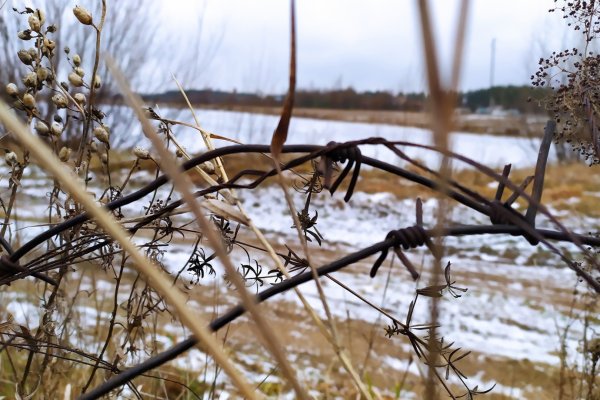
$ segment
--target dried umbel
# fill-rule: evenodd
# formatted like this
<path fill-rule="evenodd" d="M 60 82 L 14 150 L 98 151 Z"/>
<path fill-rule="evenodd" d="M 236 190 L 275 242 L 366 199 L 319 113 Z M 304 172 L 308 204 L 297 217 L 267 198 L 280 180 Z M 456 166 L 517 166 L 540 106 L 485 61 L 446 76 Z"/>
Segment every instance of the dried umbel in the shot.
<path fill-rule="evenodd" d="M 574 150 L 579 152 L 591 164 L 600 163 L 600 56 L 588 51 L 589 45 L 600 35 L 600 2 L 575 0 L 555 0 L 556 5 L 550 12 L 562 11 L 563 17 L 574 30 L 582 33 L 586 44 L 584 51 L 577 48 L 566 49 L 559 52 L 553 52 L 548 58 L 540 58 L 538 70 L 531 76 L 532 84 L 538 87 L 545 87 L 551 89 L 551 94 L 543 101 L 547 109 L 554 114 L 554 118 L 558 125 L 557 133 L 554 139 L 571 144 Z"/>
<path fill-rule="evenodd" d="M 84 8 L 78 5 L 73 10 L 73 12 L 75 16 L 79 21 L 81 23 L 85 25 L 91 25 L 92 23 L 92 17 L 90 12 Z"/>
<path fill-rule="evenodd" d="M 145 159 L 150 159 L 150 154 L 148 150 L 144 148 L 137 146 L 133 149 L 133 153 L 138 159 L 147 160 Z"/>

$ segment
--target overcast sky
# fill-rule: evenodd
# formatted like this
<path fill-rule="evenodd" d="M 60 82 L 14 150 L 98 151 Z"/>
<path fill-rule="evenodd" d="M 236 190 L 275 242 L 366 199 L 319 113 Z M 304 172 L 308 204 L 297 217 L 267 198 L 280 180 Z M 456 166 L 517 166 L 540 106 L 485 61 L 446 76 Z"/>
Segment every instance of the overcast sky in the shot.
<path fill-rule="evenodd" d="M 298 66 L 298 87 L 303 88 L 326 88 L 351 86 L 360 90 L 422 91 L 426 88 L 421 41 L 415 0 L 297 0 Z M 186 33 L 202 23 L 203 33 L 198 45 L 207 47 L 206 69 L 192 86 L 244 91 L 283 92 L 287 86 L 289 46 L 289 2 L 284 0 L 173 0 L 162 3 L 164 8 L 160 14 L 163 26 L 173 30 L 173 40 L 197 40 Z M 488 87 L 490 82 L 490 49 L 492 39 L 496 38 L 496 57 L 494 85 L 527 84 L 539 57 L 568 44 L 568 32 L 558 13 L 548 14 L 548 9 L 554 4 L 553 0 L 472 0 L 463 71 L 460 88 L 466 90 Z M 451 65 L 450 50 L 453 44 L 458 6 L 457 0 L 432 0 L 431 5 L 444 68 Z"/>

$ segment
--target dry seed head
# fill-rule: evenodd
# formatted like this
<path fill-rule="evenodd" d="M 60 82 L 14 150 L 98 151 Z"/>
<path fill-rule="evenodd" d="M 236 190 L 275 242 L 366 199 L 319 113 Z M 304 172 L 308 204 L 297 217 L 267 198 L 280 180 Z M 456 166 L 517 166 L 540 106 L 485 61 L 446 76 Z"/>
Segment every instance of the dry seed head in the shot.
<path fill-rule="evenodd" d="M 32 14 L 32 15 L 29 16 L 28 21 L 30 28 L 32 31 L 39 32 L 41 28 L 41 24 L 40 19 L 36 16 Z"/>
<path fill-rule="evenodd" d="M 38 78 L 36 73 L 34 72 L 29 72 L 22 80 L 25 86 L 32 88 L 38 87 L 37 86 L 38 82 Z"/>
<path fill-rule="evenodd" d="M 44 38 L 43 43 L 44 43 L 44 47 L 48 49 L 50 53 L 55 49 L 56 45 L 55 41 L 47 38 Z"/>
<path fill-rule="evenodd" d="M 108 162 L 108 157 L 106 153 L 103 153 L 101 156 L 101 161 L 103 164 L 107 164 Z"/>
<path fill-rule="evenodd" d="M 98 151 L 98 147 L 97 143 L 92 141 L 90 145 L 90 151 L 93 153 L 97 153 Z"/>
<path fill-rule="evenodd" d="M 31 65 L 33 61 L 33 58 L 28 50 L 22 49 L 18 51 L 17 55 L 21 62 L 26 65 Z"/>
<path fill-rule="evenodd" d="M 89 11 L 88 11 L 84 8 L 78 5 L 73 10 L 73 12 L 76 17 L 79 21 L 81 23 L 85 25 L 91 25 L 92 23 L 92 17 Z"/>
<path fill-rule="evenodd" d="M 25 41 L 29 40 L 32 38 L 31 34 L 31 30 L 27 29 L 28 30 L 20 31 L 18 34 L 18 38 Z"/>
<path fill-rule="evenodd" d="M 62 108 L 66 108 L 68 105 L 68 101 L 66 97 L 61 94 L 55 94 L 52 98 L 52 102 L 54 103 L 56 107 L 60 109 Z"/>
<path fill-rule="evenodd" d="M 36 9 L 36 13 L 35 14 L 38 18 L 42 26 L 46 21 L 46 19 L 45 12 L 39 9 Z"/>
<path fill-rule="evenodd" d="M 39 135 L 43 136 L 47 136 L 48 135 L 50 130 L 47 124 L 44 122 L 40 120 L 37 120 L 35 124 L 35 130 L 37 131 Z"/>
<path fill-rule="evenodd" d="M 86 96 L 82 93 L 76 93 L 74 96 L 75 101 L 80 105 L 82 106 L 86 104 Z"/>
<path fill-rule="evenodd" d="M 97 74 L 96 74 L 93 80 L 93 85 L 95 89 L 99 89 L 101 87 L 102 83 L 100 76 Z"/>
<path fill-rule="evenodd" d="M 215 172 L 215 168 L 213 163 L 210 161 L 208 161 L 201 164 L 200 163 L 200 168 L 205 172 L 208 174 L 212 174 Z"/>
<path fill-rule="evenodd" d="M 600 355 L 600 338 L 594 338 L 588 341 L 588 352 L 592 354 L 592 356 L 599 357 Z"/>
<path fill-rule="evenodd" d="M 13 166 L 17 164 L 18 164 L 18 159 L 16 153 L 15 153 L 11 151 L 5 154 L 5 160 L 8 165 Z"/>
<path fill-rule="evenodd" d="M 80 66 L 81 62 L 81 56 L 80 58 L 79 54 L 75 54 L 72 59 L 73 62 L 76 67 Z"/>
<path fill-rule="evenodd" d="M 6 85 L 6 92 L 9 96 L 13 97 L 17 97 L 18 95 L 19 94 L 17 85 L 13 83 L 10 83 Z"/>
<path fill-rule="evenodd" d="M 74 70 L 74 72 L 78 75 L 83 78 L 85 74 L 84 69 L 80 67 L 76 67 Z"/>
<path fill-rule="evenodd" d="M 179 149 L 177 149 L 176 152 L 176 157 L 179 158 L 183 157 L 183 152 Z"/>
<path fill-rule="evenodd" d="M 83 80 L 81 76 L 74 72 L 72 72 L 68 75 L 68 79 L 70 83 L 74 86 L 79 87 L 83 86 Z"/>
<path fill-rule="evenodd" d="M 47 68 L 43 67 L 39 67 L 37 70 L 37 80 L 41 82 L 45 80 L 50 76 L 50 72 Z"/>
<path fill-rule="evenodd" d="M 23 104 L 29 109 L 34 109 L 36 106 L 36 101 L 34 97 L 29 93 L 25 93 L 22 99 Z"/>
<path fill-rule="evenodd" d="M 55 121 L 51 124 L 51 125 L 50 129 L 52 134 L 56 136 L 60 136 L 62 133 L 64 129 L 64 127 L 62 123 Z"/>
<path fill-rule="evenodd" d="M 99 126 L 95 128 L 93 132 L 95 137 L 101 142 L 107 144 L 109 144 L 109 134 L 107 130 L 106 130 L 104 126 Z"/>
<path fill-rule="evenodd" d="M 72 152 L 70 148 L 64 147 L 62 147 L 59 153 L 59 158 L 62 162 L 66 162 L 70 158 L 71 152 Z"/>
<path fill-rule="evenodd" d="M 133 153 L 138 159 L 147 160 L 145 159 L 150 159 L 150 154 L 148 150 L 139 146 L 136 146 L 133 151 Z"/>

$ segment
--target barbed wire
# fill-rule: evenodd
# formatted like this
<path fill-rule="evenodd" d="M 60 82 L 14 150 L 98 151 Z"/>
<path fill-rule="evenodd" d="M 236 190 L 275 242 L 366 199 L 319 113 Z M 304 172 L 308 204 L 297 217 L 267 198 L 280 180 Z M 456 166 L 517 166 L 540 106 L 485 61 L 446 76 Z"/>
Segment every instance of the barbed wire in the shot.
<path fill-rule="evenodd" d="M 442 151 L 432 146 L 374 138 L 341 143 L 331 142 L 327 146 L 309 145 L 284 145 L 281 152 L 295 155 L 290 160 L 280 165 L 281 171 L 288 171 L 308 162 L 313 162 L 314 172 L 323 178 L 322 187 L 333 193 L 339 190 L 348 175 L 352 172 L 343 200 L 350 202 L 359 178 L 362 164 L 383 171 L 443 194 L 490 220 L 490 224 L 471 225 L 456 223 L 430 229 L 424 228 L 422 205 L 419 199 L 416 203 L 416 220 L 415 225 L 388 231 L 386 239 L 317 268 L 318 277 L 331 274 L 357 262 L 379 254 L 370 271 L 370 276 L 374 277 L 390 250 L 394 251 L 414 280 L 420 276 L 403 252 L 425 245 L 433 256 L 440 259 L 442 251 L 434 246 L 431 239 L 439 236 L 506 235 L 521 236 L 533 246 L 542 244 L 556 254 L 599 294 L 600 281 L 549 241 L 573 242 L 586 254 L 591 265 L 598 269 L 597 261 L 584 246 L 600 247 L 600 237 L 574 233 L 560 223 L 541 203 L 546 161 L 554 126 L 548 124 L 539 154 L 534 176 L 517 185 L 509 179 L 510 166 L 506 166 L 501 175 L 484 165 L 452 152 Z M 106 253 L 94 254 L 113 244 L 111 238 L 93 231 L 79 236 L 73 241 L 53 249 L 23 265 L 19 264 L 26 256 L 43 243 L 81 227 L 91 219 L 85 212 L 52 226 L 15 250 L 4 239 L 0 243 L 9 254 L 0 258 L 0 286 L 31 276 L 51 284 L 57 285 L 45 272 L 86 260 L 104 259 L 108 255 L 114 256 L 121 250 L 113 247 Z M 404 153 L 399 147 L 417 147 L 457 159 L 498 181 L 495 197 L 490 199 L 449 178 L 445 187 L 436 173 Z M 127 370 L 121 371 L 98 387 L 82 395 L 81 399 L 96 399 L 180 355 L 196 344 L 195 338 L 189 337 L 167 350 Z M 126 228 L 133 234 L 143 228 L 150 227 L 161 234 L 143 246 L 150 248 L 155 244 L 170 237 L 181 227 L 173 227 L 169 218 L 185 204 L 180 200 L 157 205 Z M 231 189 L 253 190 L 277 174 L 277 168 L 264 170 L 246 169 L 241 171 L 226 182 L 204 188 L 194 193 L 198 198 Z M 279 282 L 255 295 L 255 302 L 263 302 L 313 279 L 312 274 L 291 249 L 286 264 L 294 264 L 296 274 L 287 279 L 278 276 Z M 236 154 L 248 155 L 269 152 L 269 145 L 236 145 L 218 148 L 191 159 L 182 165 L 182 170 L 188 170 L 219 157 Z M 167 176 L 161 175 L 140 189 L 109 202 L 104 207 L 113 211 L 134 203 L 169 183 Z M 416 167 L 418 173 L 362 154 L 358 146 L 385 146 L 401 159 Z M 424 343 L 411 329 L 410 324 L 393 319 L 388 334 L 401 334 L 407 336 L 420 357 L 424 355 Z M 241 303 L 211 322 L 210 329 L 217 331 L 246 313 Z M 435 296 L 443 289 L 453 290 L 448 271 L 447 285 L 418 289 L 417 296 Z M 535 227 L 537 212 L 544 214 L 556 226 L 556 230 Z M 519 196 L 529 203 L 525 216 L 511 206 Z M 258 282 L 260 266 L 250 267 L 250 254 L 244 249 L 248 255 L 248 267 Z M 208 267 L 212 256 L 203 254 L 199 262 Z M 506 187 L 513 192 L 505 202 L 501 201 Z M 345 163 L 344 167 L 333 180 L 337 163 Z M 453 370 L 452 352 L 444 365 Z M 527 194 L 526 188 L 532 179 L 534 183 L 532 194 Z M 237 240 L 235 235 L 228 239 L 234 244 Z M 165 221 L 165 226 L 159 227 L 158 221 Z M 425 352 L 435 351 L 425 346 Z"/>

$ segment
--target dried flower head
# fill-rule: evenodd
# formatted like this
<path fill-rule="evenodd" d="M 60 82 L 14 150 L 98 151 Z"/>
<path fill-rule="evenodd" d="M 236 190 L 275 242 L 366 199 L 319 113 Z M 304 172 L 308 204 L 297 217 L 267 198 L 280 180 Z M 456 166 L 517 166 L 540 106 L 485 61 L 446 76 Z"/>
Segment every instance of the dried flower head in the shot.
<path fill-rule="evenodd" d="M 34 97 L 34 96 L 29 93 L 25 93 L 23 96 L 22 101 L 23 105 L 27 108 L 30 109 L 34 109 L 36 106 L 36 101 Z"/>
<path fill-rule="evenodd" d="M 30 88 L 34 88 L 37 87 L 38 83 L 38 78 L 37 73 L 33 72 L 29 72 L 28 74 L 23 77 L 22 81 L 25 86 Z"/>
<path fill-rule="evenodd" d="M 52 54 L 56 46 L 56 45 L 55 41 L 47 38 L 44 38 L 43 43 L 44 46 L 43 47 L 44 53 L 51 54 Z"/>
<path fill-rule="evenodd" d="M 82 106 L 86 104 L 86 96 L 82 93 L 76 93 L 74 96 L 75 101 L 80 105 Z"/>
<path fill-rule="evenodd" d="M 109 133 L 107 130 L 104 126 L 99 126 L 94 129 L 93 133 L 96 138 L 101 142 L 107 144 L 109 144 Z"/>
<path fill-rule="evenodd" d="M 85 74 L 84 69 L 80 67 L 76 67 L 75 69 L 74 67 L 74 72 L 78 75 L 83 78 Z"/>
<path fill-rule="evenodd" d="M 59 93 L 58 93 L 53 96 L 52 97 L 52 101 L 56 107 L 60 109 L 62 108 L 66 108 L 68 105 L 68 101 L 66 97 Z"/>
<path fill-rule="evenodd" d="M 75 54 L 72 59 L 73 63 L 76 67 L 80 66 L 81 62 L 81 56 L 80 58 L 79 54 Z"/>
<path fill-rule="evenodd" d="M 17 97 L 19 93 L 17 85 L 13 83 L 10 83 L 6 85 L 6 92 L 9 96 L 13 97 Z"/>
<path fill-rule="evenodd" d="M 33 61 L 33 59 L 29 51 L 24 49 L 22 49 L 18 51 L 17 55 L 21 62 L 26 65 L 31 65 Z"/>
<path fill-rule="evenodd" d="M 50 70 L 44 67 L 39 67 L 36 72 L 38 81 L 41 82 L 47 80 L 50 75 Z"/>
<path fill-rule="evenodd" d="M 70 157 L 72 151 L 70 148 L 66 147 L 62 147 L 60 151 L 59 152 L 59 159 L 63 162 L 67 162 Z"/>
<path fill-rule="evenodd" d="M 74 86 L 79 87 L 83 86 L 83 80 L 81 76 L 74 72 L 72 72 L 68 75 L 68 79 L 70 83 Z"/>
<path fill-rule="evenodd" d="M 73 9 L 73 12 L 75 16 L 79 21 L 81 23 L 85 25 L 91 25 L 92 23 L 92 16 L 90 12 L 84 8 L 78 5 Z"/>
<path fill-rule="evenodd" d="M 213 163 L 210 161 L 208 161 L 201 164 L 200 163 L 200 168 L 205 172 L 208 174 L 212 174 L 215 172 L 215 168 Z"/>
<path fill-rule="evenodd" d="M 53 121 L 50 128 L 51 132 L 54 136 L 60 136 L 62 133 L 64 129 L 64 125 L 60 122 L 56 121 Z"/>
<path fill-rule="evenodd" d="M 600 109 L 600 56 L 592 52 L 590 44 L 600 36 L 600 6 L 599 2 L 580 0 L 554 0 L 555 6 L 549 12 L 560 11 L 570 27 L 582 33 L 585 45 L 583 50 L 576 48 L 555 51 L 546 58 L 540 58 L 538 70 L 531 77 L 533 86 L 551 88 L 551 93 L 544 101 L 547 109 L 554 114 L 558 127 L 555 139 L 568 143 L 592 164 L 600 163 L 600 118 L 598 117 Z"/>
<path fill-rule="evenodd" d="M 34 127 L 38 134 L 42 136 L 46 136 L 49 134 L 50 130 L 47 124 L 44 122 L 40 120 L 37 120 Z"/>
<path fill-rule="evenodd" d="M 93 86 L 95 89 L 99 89 L 101 87 L 102 83 L 100 76 L 97 73 L 94 77 L 93 82 Z"/>
<path fill-rule="evenodd" d="M 31 32 L 31 30 L 27 29 L 28 30 L 20 31 L 18 34 L 18 38 L 25 41 L 32 39 Z"/>
<path fill-rule="evenodd" d="M 592 357 L 600 358 L 600 337 L 597 337 L 590 340 L 589 341 L 587 347 L 588 352 L 592 355 Z"/>
<path fill-rule="evenodd" d="M 46 16 L 44 11 L 37 8 L 34 14 L 39 20 L 42 26 L 43 25 L 44 25 L 46 21 Z"/>
<path fill-rule="evenodd" d="M 6 153 L 4 158 L 5 158 L 6 163 L 10 166 L 13 166 L 18 164 L 18 158 L 16 154 L 16 153 L 11 151 L 11 152 Z"/>
<path fill-rule="evenodd" d="M 139 159 L 146 160 L 146 159 L 150 159 L 150 154 L 148 150 L 139 146 L 136 146 L 133 150 L 133 154 Z"/>
<path fill-rule="evenodd" d="M 29 25 L 31 30 L 35 32 L 39 32 L 41 28 L 41 22 L 39 18 L 35 15 L 33 14 L 29 16 L 28 21 Z"/>

